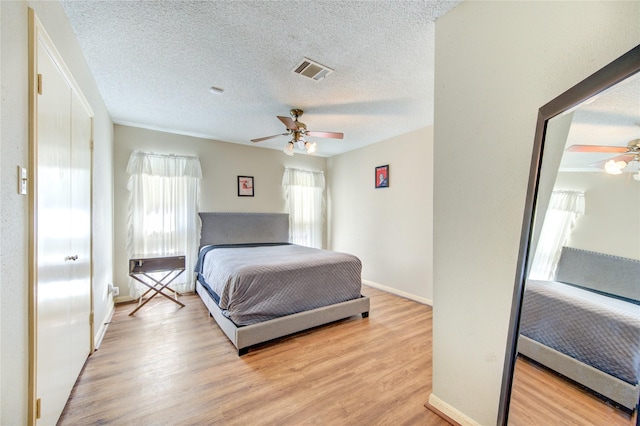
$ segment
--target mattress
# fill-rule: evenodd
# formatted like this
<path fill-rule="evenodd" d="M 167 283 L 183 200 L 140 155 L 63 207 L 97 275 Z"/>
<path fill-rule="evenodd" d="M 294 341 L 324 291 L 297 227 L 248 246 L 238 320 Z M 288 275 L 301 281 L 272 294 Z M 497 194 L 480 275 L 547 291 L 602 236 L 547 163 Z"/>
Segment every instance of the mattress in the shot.
<path fill-rule="evenodd" d="M 529 280 L 526 286 L 519 333 L 631 384 L 637 384 L 640 378 L 640 306 L 635 304 L 558 282 Z"/>
<path fill-rule="evenodd" d="M 282 244 L 249 244 L 206 246 L 202 247 L 197 268 L 198 280 L 206 287 L 218 304 L 225 316 L 239 326 L 254 324 L 287 315 L 310 310 L 361 297 L 361 261 L 355 256 L 348 254 L 284 243 Z"/>

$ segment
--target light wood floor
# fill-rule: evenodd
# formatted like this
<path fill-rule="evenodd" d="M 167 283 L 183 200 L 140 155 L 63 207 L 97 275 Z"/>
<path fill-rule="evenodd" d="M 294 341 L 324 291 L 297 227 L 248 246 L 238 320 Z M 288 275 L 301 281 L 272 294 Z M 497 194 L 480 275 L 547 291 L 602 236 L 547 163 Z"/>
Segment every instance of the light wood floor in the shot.
<path fill-rule="evenodd" d="M 517 361 L 514 376 L 509 418 L 509 425 L 515 426 L 532 425 L 605 425 L 609 426 L 620 425 L 636 425 L 635 417 L 626 410 L 618 408 L 611 403 L 603 400 L 576 384 L 560 377 L 555 373 L 528 359 L 519 357 Z"/>
<path fill-rule="evenodd" d="M 239 358 L 234 348 L 207 313 L 206 309 L 196 295 L 183 295 L 184 309 L 159 296 L 132 317 L 127 316 L 133 305 L 119 305 L 100 348 L 88 360 L 60 420 L 59 425 L 124 424 L 149 425 L 216 424 L 235 425 L 366 424 L 389 425 L 447 425 L 444 421 L 424 407 L 431 389 L 432 311 L 430 307 L 367 287 L 362 292 L 371 297 L 371 316 L 366 319 L 355 317 L 264 345 Z M 566 424 L 567 413 L 585 412 L 587 416 L 596 416 L 589 407 L 606 405 L 596 399 L 574 399 L 560 405 L 564 410 L 548 412 L 548 403 L 535 396 L 539 388 L 550 390 L 552 403 L 558 405 L 558 395 L 565 395 L 567 386 L 552 375 L 539 374 L 538 368 L 518 365 L 518 373 L 524 370 L 535 391 L 528 389 L 526 384 L 516 387 L 510 423 L 515 425 L 538 424 Z M 577 424 L 628 424 L 630 420 L 609 409 L 603 417 L 577 417 Z"/>

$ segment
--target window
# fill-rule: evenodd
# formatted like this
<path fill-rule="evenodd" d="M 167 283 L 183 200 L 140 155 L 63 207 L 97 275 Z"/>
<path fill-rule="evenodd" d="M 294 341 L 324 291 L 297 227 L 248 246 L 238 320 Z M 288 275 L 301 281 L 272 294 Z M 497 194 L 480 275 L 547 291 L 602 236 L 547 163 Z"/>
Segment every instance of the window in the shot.
<path fill-rule="evenodd" d="M 552 280 L 560 257 L 562 247 L 568 242 L 571 232 L 575 225 L 577 218 L 585 213 L 585 202 L 584 193 L 572 191 L 553 191 L 544 221 L 533 261 L 530 269 L 529 278 L 540 280 Z"/>
<path fill-rule="evenodd" d="M 322 248 L 323 230 L 324 191 L 325 185 L 324 172 L 309 171 L 286 168 L 284 173 L 282 185 L 284 186 L 289 216 L 290 242 L 301 245 L 318 248 Z"/>
<path fill-rule="evenodd" d="M 129 175 L 128 188 L 130 192 L 127 248 L 129 256 L 138 255 L 164 255 L 180 253 L 185 255 L 186 272 L 192 271 L 196 263 L 200 228 L 200 224 L 197 214 L 199 210 L 199 185 L 202 174 L 198 157 L 150 154 L 139 152 L 133 152 L 126 169 Z M 178 292 L 194 291 L 194 284 L 190 273 L 183 273 L 170 286 Z M 130 295 L 135 298 L 139 297 L 141 286 L 134 280 L 130 280 Z"/>

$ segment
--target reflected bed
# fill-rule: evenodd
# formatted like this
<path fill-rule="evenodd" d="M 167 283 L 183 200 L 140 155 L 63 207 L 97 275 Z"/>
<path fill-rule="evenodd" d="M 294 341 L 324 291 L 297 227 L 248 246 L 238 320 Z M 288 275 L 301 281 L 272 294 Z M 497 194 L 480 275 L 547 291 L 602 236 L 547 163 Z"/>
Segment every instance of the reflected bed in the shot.
<path fill-rule="evenodd" d="M 556 274 L 556 281 L 544 281 L 528 280 L 525 289 L 518 347 L 520 353 L 583 385 L 629 409 L 635 408 L 639 398 L 640 361 L 640 289 L 638 285 L 640 274 L 640 261 L 564 247 Z"/>

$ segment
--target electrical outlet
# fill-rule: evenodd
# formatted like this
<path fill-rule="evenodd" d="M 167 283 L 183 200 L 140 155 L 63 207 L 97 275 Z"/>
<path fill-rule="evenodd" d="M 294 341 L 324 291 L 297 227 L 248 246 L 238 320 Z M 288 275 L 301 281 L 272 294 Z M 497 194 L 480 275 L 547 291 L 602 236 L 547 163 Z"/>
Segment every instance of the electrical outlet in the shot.
<path fill-rule="evenodd" d="M 119 295 L 119 287 L 115 287 L 112 283 L 109 283 L 108 286 L 108 293 L 113 295 L 114 297 Z"/>

